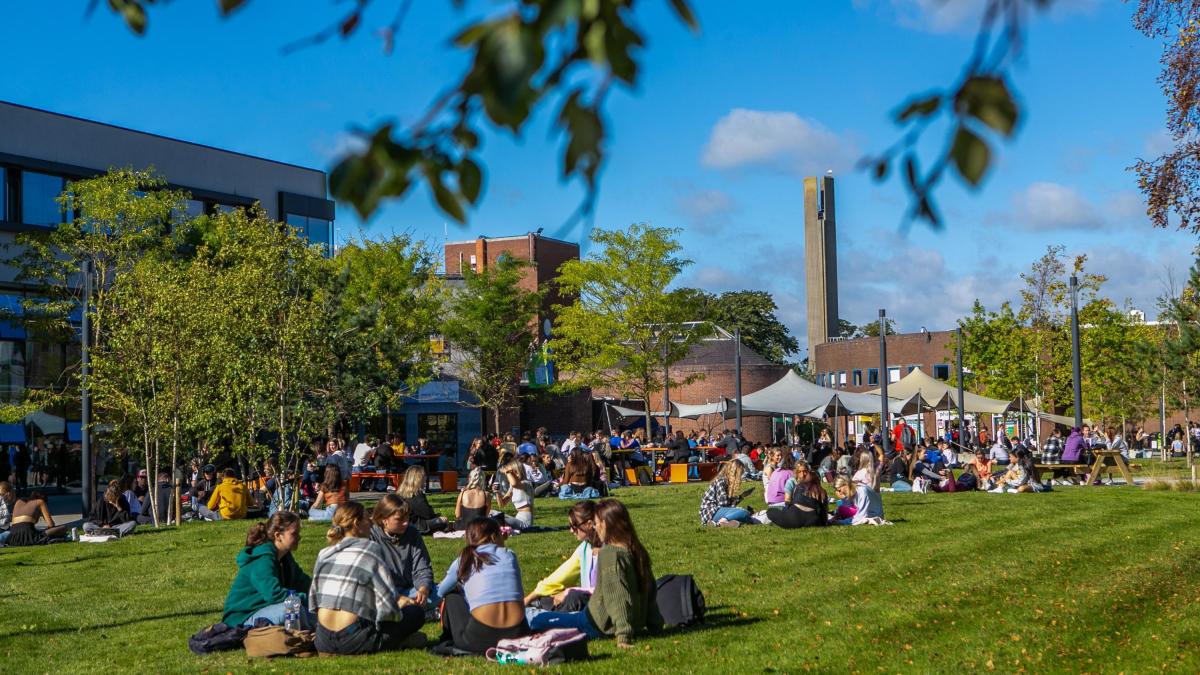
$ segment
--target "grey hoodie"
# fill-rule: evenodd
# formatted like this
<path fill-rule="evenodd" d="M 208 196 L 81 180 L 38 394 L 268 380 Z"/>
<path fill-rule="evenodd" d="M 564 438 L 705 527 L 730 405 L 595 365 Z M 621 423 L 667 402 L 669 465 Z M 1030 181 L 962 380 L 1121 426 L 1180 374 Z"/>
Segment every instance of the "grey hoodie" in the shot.
<path fill-rule="evenodd" d="M 395 588 L 402 594 L 409 589 L 425 587 L 432 590 L 434 586 L 431 561 L 426 547 L 419 532 L 410 524 L 403 534 L 396 536 L 388 535 L 379 525 L 372 525 L 370 539 L 380 544 L 384 552 L 384 559 L 392 578 Z"/>

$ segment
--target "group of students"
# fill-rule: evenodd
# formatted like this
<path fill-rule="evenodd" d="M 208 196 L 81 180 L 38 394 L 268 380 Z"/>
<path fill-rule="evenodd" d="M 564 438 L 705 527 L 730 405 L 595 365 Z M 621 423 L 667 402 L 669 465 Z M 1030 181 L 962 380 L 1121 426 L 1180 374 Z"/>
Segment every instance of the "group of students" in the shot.
<path fill-rule="evenodd" d="M 766 450 L 761 477 L 767 509 L 754 513 L 739 504 L 753 492 L 753 485 L 742 490 L 749 473 L 746 463 L 734 459 L 725 462 L 702 496 L 699 512 L 700 525 L 727 527 L 757 524 L 771 524 L 788 529 L 834 525 L 885 524 L 882 500 L 879 492 L 877 464 L 867 452 L 851 476 L 838 476 L 833 480 L 834 498 L 830 498 L 822 484 L 822 478 L 797 452 L 789 448 L 770 446 Z"/>
<path fill-rule="evenodd" d="M 619 646 L 629 647 L 637 634 L 657 631 L 662 625 L 655 598 L 656 585 L 649 556 L 639 539 L 627 509 L 619 500 L 579 501 L 569 511 L 570 530 L 578 542 L 570 557 L 526 595 L 516 552 L 506 546 L 508 531 L 497 519 L 476 515 L 465 524 L 465 546 L 448 566 L 440 582 L 435 584 L 431 559 L 405 500 L 388 493 L 370 510 L 352 499 L 338 506 L 310 576 L 295 562 L 294 555 L 300 544 L 300 517 L 284 510 L 251 527 L 237 558 L 238 569 L 225 602 L 223 621 L 230 625 L 284 624 L 286 600 L 294 594 L 303 602 L 299 623 L 316 631 L 316 650 L 328 654 L 359 654 L 426 645 L 421 627 L 428 619 L 440 619 L 442 647 L 480 655 L 500 641 L 555 627 L 576 627 L 592 639 L 613 635 Z"/>

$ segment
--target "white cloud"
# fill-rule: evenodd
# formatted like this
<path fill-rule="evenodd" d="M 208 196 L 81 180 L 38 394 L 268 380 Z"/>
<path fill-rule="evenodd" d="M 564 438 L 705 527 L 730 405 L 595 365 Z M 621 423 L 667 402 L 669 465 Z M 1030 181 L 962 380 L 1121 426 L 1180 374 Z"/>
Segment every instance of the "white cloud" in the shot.
<path fill-rule="evenodd" d="M 349 154 L 360 152 L 368 146 L 369 141 L 363 134 L 342 131 L 335 134 L 331 137 L 325 136 L 319 138 L 313 142 L 313 150 L 328 161 L 337 161 Z"/>
<path fill-rule="evenodd" d="M 989 0 L 855 0 L 854 5 L 861 10 L 874 10 L 893 17 L 901 26 L 935 33 L 943 33 L 967 29 L 977 30 Z M 1056 0 L 1050 7 L 1048 13 L 1051 18 L 1060 19 L 1076 13 L 1091 13 L 1098 4 L 1098 0 Z"/>
<path fill-rule="evenodd" d="M 675 205 L 676 209 L 690 221 L 692 230 L 704 234 L 715 234 L 722 231 L 731 223 L 733 214 L 737 212 L 738 206 L 728 193 L 715 189 L 692 189 L 678 195 Z"/>
<path fill-rule="evenodd" d="M 1158 157 L 1170 151 L 1175 147 L 1175 143 L 1169 131 L 1165 129 L 1160 129 L 1146 136 L 1143 145 L 1144 159 L 1150 160 Z"/>
<path fill-rule="evenodd" d="M 840 170 L 849 168 L 860 154 L 853 142 L 836 134 L 814 120 L 804 118 L 792 112 L 764 111 L 735 108 L 717 122 L 712 131 L 701 160 L 704 166 L 721 169 L 732 169 L 742 167 L 759 167 L 787 174 L 805 175 L 823 173 L 826 169 Z"/>
<path fill-rule="evenodd" d="M 1003 224 L 1030 231 L 1075 230 L 1090 230 L 1104 228 L 1105 221 L 1099 210 L 1075 189 L 1055 182 L 1036 182 L 1012 197 L 1012 212 L 1006 216 L 1009 222 Z"/>

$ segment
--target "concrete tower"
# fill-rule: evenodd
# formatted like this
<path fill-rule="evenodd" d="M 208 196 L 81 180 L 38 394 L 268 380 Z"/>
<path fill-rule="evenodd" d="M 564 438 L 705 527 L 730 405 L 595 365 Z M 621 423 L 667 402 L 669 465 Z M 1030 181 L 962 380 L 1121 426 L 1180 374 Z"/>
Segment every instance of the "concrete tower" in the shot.
<path fill-rule="evenodd" d="M 832 174 L 819 177 L 804 178 L 805 271 L 807 302 L 807 326 L 810 366 L 815 367 L 815 347 L 838 335 L 838 296 L 835 211 L 834 202 L 834 180 Z"/>

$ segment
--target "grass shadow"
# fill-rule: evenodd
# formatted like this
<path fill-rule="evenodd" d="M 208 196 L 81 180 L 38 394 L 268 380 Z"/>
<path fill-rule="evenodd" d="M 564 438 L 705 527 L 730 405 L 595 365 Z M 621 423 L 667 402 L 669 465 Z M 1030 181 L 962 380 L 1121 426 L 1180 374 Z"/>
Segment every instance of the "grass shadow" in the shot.
<path fill-rule="evenodd" d="M 160 549 L 141 551 L 121 551 L 105 554 L 81 556 L 77 555 L 70 559 L 40 562 L 30 562 L 19 560 L 6 564 L 0 564 L 0 569 L 7 567 L 38 567 L 70 564 L 100 560 L 108 558 L 125 558 L 139 556 L 160 556 L 166 553 Z M 201 545 L 188 545 L 187 550 L 194 551 L 209 548 L 229 549 L 228 543 L 216 542 L 211 544 Z M 19 547 L 27 550 L 36 547 Z M 4 560 L 0 556 L 0 563 Z"/>
<path fill-rule="evenodd" d="M 68 626 L 39 630 L 21 631 L 0 633 L 0 638 L 38 636 L 52 635 L 66 633 L 81 633 L 85 631 L 90 631 L 126 627 L 136 624 L 184 617 L 212 615 L 221 612 L 221 607 L 213 608 L 178 613 L 135 618 L 127 620 L 86 626 Z"/>

